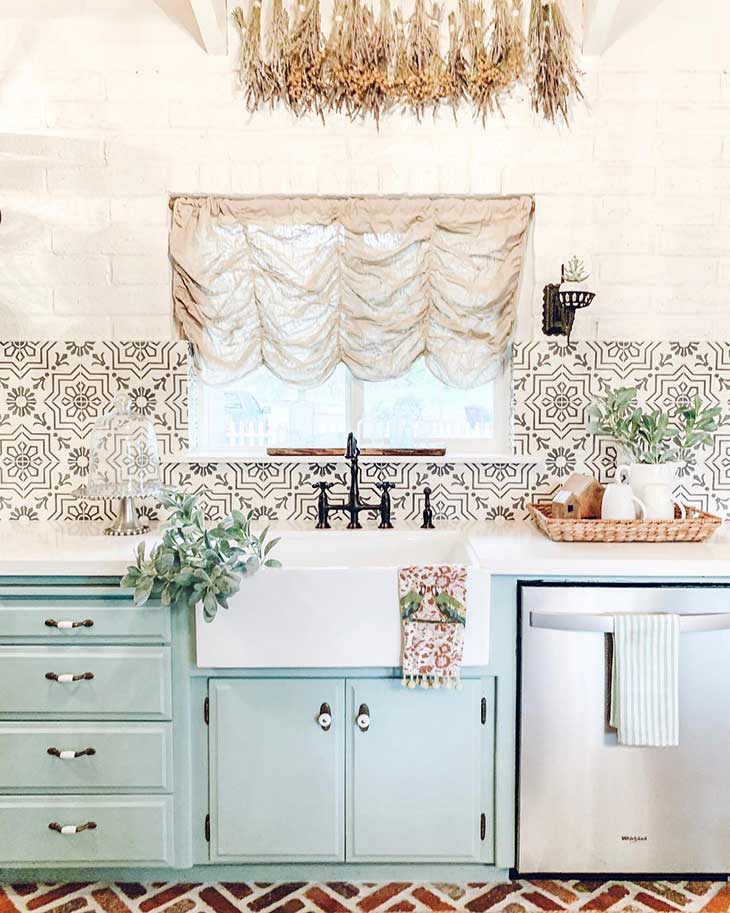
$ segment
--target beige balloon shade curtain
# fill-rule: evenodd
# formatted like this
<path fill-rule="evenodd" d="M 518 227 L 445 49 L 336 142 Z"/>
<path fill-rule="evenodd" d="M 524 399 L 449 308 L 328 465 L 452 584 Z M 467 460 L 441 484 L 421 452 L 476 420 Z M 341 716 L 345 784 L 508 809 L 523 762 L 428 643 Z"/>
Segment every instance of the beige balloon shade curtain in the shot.
<path fill-rule="evenodd" d="M 197 368 L 204 382 L 219 383 L 239 378 L 264 365 L 283 381 L 309 387 L 323 383 L 341 362 L 359 379 L 373 381 L 399 377 L 423 356 L 432 373 L 448 385 L 469 389 L 495 375 L 514 328 L 518 288 L 532 203 L 531 196 L 492 197 L 261 197 L 240 199 L 180 197 L 174 200 L 170 241 L 175 315 L 183 335 L 193 343 Z"/>

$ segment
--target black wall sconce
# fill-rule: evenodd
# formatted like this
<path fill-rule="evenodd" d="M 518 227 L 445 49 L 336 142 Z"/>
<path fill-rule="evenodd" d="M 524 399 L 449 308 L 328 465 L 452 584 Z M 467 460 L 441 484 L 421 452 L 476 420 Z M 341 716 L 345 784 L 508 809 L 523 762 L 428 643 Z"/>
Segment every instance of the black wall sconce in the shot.
<path fill-rule="evenodd" d="M 580 283 L 576 282 L 566 281 L 566 271 L 564 263 L 561 267 L 561 282 L 557 284 L 552 283 L 545 286 L 543 292 L 543 333 L 548 336 L 566 336 L 569 342 L 577 310 L 588 307 L 596 294 L 580 287 Z M 570 261 L 569 268 L 573 265 L 574 261 Z"/>

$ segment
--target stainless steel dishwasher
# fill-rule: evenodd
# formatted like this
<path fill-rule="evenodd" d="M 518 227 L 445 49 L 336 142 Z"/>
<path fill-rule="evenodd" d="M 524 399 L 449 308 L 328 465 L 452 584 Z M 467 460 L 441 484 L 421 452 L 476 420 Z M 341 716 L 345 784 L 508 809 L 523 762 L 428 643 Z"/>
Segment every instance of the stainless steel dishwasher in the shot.
<path fill-rule="evenodd" d="M 518 816 L 518 869 L 520 873 L 618 873 L 693 874 L 730 872 L 730 585 L 639 585 L 522 583 L 520 589 Z M 672 748 L 641 748 L 618 746 L 615 730 L 608 725 L 613 615 L 620 612 L 667 612 L 681 615 L 679 669 L 680 745 Z"/>

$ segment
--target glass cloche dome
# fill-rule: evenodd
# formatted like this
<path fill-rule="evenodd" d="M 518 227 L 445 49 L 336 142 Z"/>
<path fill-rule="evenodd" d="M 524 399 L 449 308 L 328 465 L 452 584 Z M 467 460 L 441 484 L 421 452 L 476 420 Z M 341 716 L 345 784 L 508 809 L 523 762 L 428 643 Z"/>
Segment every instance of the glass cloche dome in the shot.
<path fill-rule="evenodd" d="M 117 520 L 104 532 L 110 535 L 136 535 L 146 531 L 146 525 L 138 518 L 133 499 L 157 494 L 161 486 L 160 462 L 156 435 L 152 421 L 148 417 L 133 411 L 132 399 L 126 392 L 116 394 L 110 409 L 98 419 L 92 431 L 89 445 L 90 455 L 87 495 L 92 498 L 121 498 Z"/>

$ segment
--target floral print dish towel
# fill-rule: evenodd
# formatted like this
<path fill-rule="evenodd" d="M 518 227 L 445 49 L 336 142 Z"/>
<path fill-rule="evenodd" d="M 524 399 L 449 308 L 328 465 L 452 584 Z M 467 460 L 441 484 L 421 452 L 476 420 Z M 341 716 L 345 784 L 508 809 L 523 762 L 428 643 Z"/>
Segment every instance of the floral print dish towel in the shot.
<path fill-rule="evenodd" d="M 399 569 L 399 602 L 401 615 L 403 683 L 405 687 L 459 687 L 467 607 L 467 567 L 459 565 L 407 566 Z"/>

